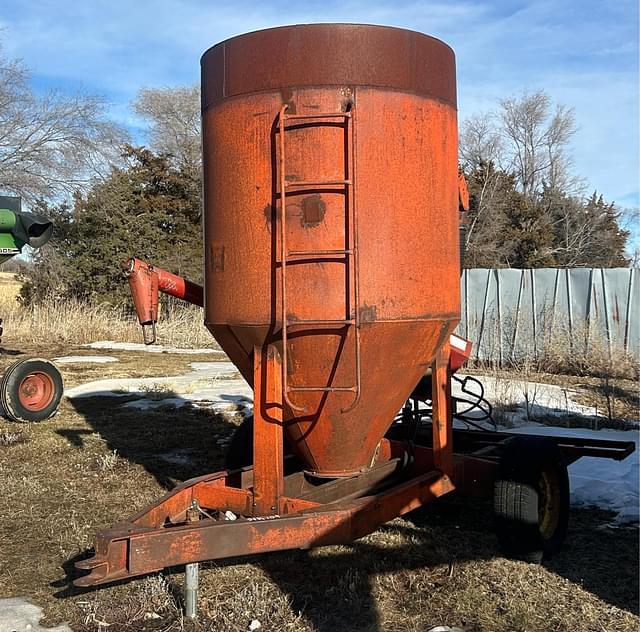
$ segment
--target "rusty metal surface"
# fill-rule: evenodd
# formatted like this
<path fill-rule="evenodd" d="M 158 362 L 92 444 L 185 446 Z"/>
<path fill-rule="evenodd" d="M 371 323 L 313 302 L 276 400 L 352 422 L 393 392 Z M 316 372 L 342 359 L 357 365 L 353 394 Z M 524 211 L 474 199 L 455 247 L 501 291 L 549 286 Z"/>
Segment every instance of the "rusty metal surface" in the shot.
<path fill-rule="evenodd" d="M 453 450 L 452 431 L 453 427 L 451 385 L 450 345 L 448 339 L 437 351 L 432 366 L 432 419 L 433 441 L 434 465 L 441 471 L 451 476 L 453 472 Z"/>
<path fill-rule="evenodd" d="M 155 571 L 167 566 L 248 554 L 349 542 L 374 530 L 380 524 L 454 490 L 474 496 L 491 497 L 498 464 L 497 454 L 478 457 L 483 445 L 499 446 L 515 434 L 456 430 L 461 446 L 465 436 L 472 452 L 468 455 L 455 454 L 453 460 L 453 480 L 433 469 L 438 459 L 436 450 L 418 445 L 414 446 L 411 460 L 403 471 L 397 466 L 406 460 L 406 445 L 397 441 L 383 441 L 380 464 L 359 477 L 328 482 L 320 486 L 305 488 L 299 473 L 287 477 L 284 482 L 285 493 L 298 493 L 300 498 L 284 497 L 282 514 L 256 516 L 250 475 L 246 477 L 247 489 L 230 486 L 251 470 L 233 473 L 219 472 L 185 482 L 153 505 L 130 519 L 98 534 L 94 556 L 75 565 L 78 569 L 91 572 L 74 580 L 76 586 L 89 587 Z M 552 437 L 558 444 L 569 464 L 582 456 L 595 456 L 621 460 L 635 449 L 634 443 L 570 437 Z M 188 512 L 194 501 L 208 512 L 230 510 L 245 518 L 229 522 L 203 518 L 198 524 L 189 521 Z M 379 485 L 389 481 L 391 486 L 381 491 Z"/>
<path fill-rule="evenodd" d="M 124 274 L 128 280 L 134 305 L 139 322 L 143 327 L 157 322 L 158 318 L 158 276 L 153 267 L 137 258 L 132 258 L 122 263 L 122 269 Z"/>
<path fill-rule="evenodd" d="M 132 258 L 122 263 L 122 269 L 129 282 L 135 307 L 141 324 L 157 319 L 158 291 L 162 292 L 198 306 L 202 307 L 204 303 L 203 292 L 203 287 L 184 278 L 158 267 L 136 258 Z"/>
<path fill-rule="evenodd" d="M 138 319 L 142 327 L 143 339 L 146 344 L 152 344 L 156 342 L 156 324 L 158 320 L 159 291 L 202 307 L 204 303 L 204 291 L 203 287 L 174 274 L 136 258 L 131 258 L 122 263 L 122 267 L 124 274 L 128 279 L 132 296 Z M 152 332 L 151 337 L 147 334 L 149 325 Z"/>
<path fill-rule="evenodd" d="M 273 345 L 254 348 L 255 381 L 258 385 L 254 434 L 255 466 L 234 472 L 219 472 L 183 483 L 158 502 L 130 519 L 98 534 L 93 557 L 76 563 L 77 569 L 90 572 L 74 581 L 77 587 L 90 587 L 149 573 L 170 566 L 245 555 L 350 542 L 371 532 L 381 524 L 456 489 L 472 494 L 490 495 L 497 464 L 495 457 L 479 458 L 480 450 L 474 450 L 470 456 L 453 455 L 449 378 L 450 372 L 449 343 L 439 346 L 433 363 L 434 409 L 431 437 L 433 448 L 413 444 L 409 454 L 406 442 L 383 439 L 376 454 L 376 463 L 357 477 L 337 479 L 315 486 L 300 471 L 285 478 L 282 474 L 282 400 L 280 358 Z M 225 511 L 235 512 L 236 520 L 225 521 Z M 591 453 L 592 445 L 582 445 L 586 455 Z"/>
<path fill-rule="evenodd" d="M 284 469 L 282 407 L 283 396 L 282 385 L 282 361 L 275 346 L 269 345 L 266 349 L 258 346 L 254 347 L 253 363 L 254 375 L 253 468 L 254 472 L 253 491 L 253 500 L 255 511 L 260 515 L 281 512 L 284 493 Z"/>
<path fill-rule="evenodd" d="M 200 561 L 297 548 L 304 548 L 349 542 L 373 531 L 382 524 L 456 488 L 448 476 L 429 467 L 434 462 L 429 448 L 418 448 L 416 454 L 421 467 L 406 471 L 404 478 L 397 479 L 399 459 L 395 457 L 371 470 L 371 475 L 325 483 L 305 498 L 282 498 L 281 513 L 262 514 L 256 500 L 256 488 L 239 489 L 228 485 L 234 477 L 234 473 L 220 472 L 186 482 L 149 508 L 130 519 L 98 534 L 94 556 L 76 563 L 77 569 L 90 572 L 73 581 L 77 587 L 89 587 L 148 573 L 172 566 Z M 404 447 L 396 442 L 388 442 L 386 454 L 403 453 Z M 233 521 L 216 518 L 214 513 L 232 510 L 238 517 Z M 384 483 L 387 477 L 392 484 L 374 491 L 376 483 Z M 320 505 L 315 501 L 322 498 L 325 504 Z"/>
<path fill-rule="evenodd" d="M 457 122 L 452 93 L 432 87 L 455 85 L 453 55 L 446 45 L 418 34 L 376 27 L 325 26 L 272 30 L 240 37 L 208 52 L 203 59 L 203 89 L 208 95 L 223 74 L 229 99 L 204 99 L 209 106 L 203 113 L 203 145 L 206 254 L 205 322 L 249 383 L 253 384 L 253 346 L 280 345 L 291 406 L 284 406 L 285 433 L 309 471 L 321 476 L 349 476 L 370 466 L 378 444 L 397 411 L 459 319 Z M 345 69 L 321 80 L 313 73 L 332 68 L 333 51 L 326 60 L 324 42 L 350 41 L 349 54 L 337 52 Z M 286 249 L 293 259 L 286 264 L 286 314 L 282 309 L 281 198 L 286 200 Z M 284 104 L 292 118 L 286 126 L 286 173 L 280 173 L 282 141 L 279 114 Z M 260 54 L 273 66 L 267 75 L 246 70 Z M 348 135 L 338 113 L 356 112 Z M 354 400 L 358 361 L 361 366 L 360 400 L 350 409 Z M 282 321 L 290 322 L 286 352 L 281 348 Z M 359 243 L 357 267 L 349 252 Z M 370 56 L 367 41 L 375 42 L 376 55 Z M 326 392 L 295 390 L 321 386 Z M 422 69 L 416 76 L 413 64 L 418 58 Z M 367 49 L 366 65 L 359 54 Z M 413 52 L 404 58 L 407 45 Z"/>
<path fill-rule="evenodd" d="M 225 98 L 263 91 L 282 91 L 284 101 L 288 101 L 289 91 L 310 86 L 369 86 L 409 92 L 440 100 L 456 108 L 455 59 L 453 50 L 441 41 L 418 32 L 389 27 L 354 24 L 314 24 L 283 27 L 258 31 L 229 39 L 209 49 L 202 57 L 202 98 L 203 110 Z"/>
<path fill-rule="evenodd" d="M 459 210 L 462 212 L 466 212 L 469 211 L 469 205 L 470 203 L 468 187 L 464 174 L 460 173 L 458 177 L 459 206 Z"/>
<path fill-rule="evenodd" d="M 351 106 L 345 112 L 310 114 L 288 114 L 289 104 L 283 104 L 278 115 L 279 169 L 280 248 L 281 330 L 283 361 L 282 384 L 283 398 L 289 409 L 298 414 L 308 412 L 308 408 L 293 403 L 290 393 L 330 393 L 347 392 L 353 393 L 353 399 L 341 412 L 349 412 L 357 406 L 361 395 L 360 308 L 359 297 L 359 258 L 357 220 L 355 208 L 354 128 L 355 124 L 355 109 Z M 318 329 L 339 326 L 347 333 L 346 328 L 352 327 L 354 377 L 351 385 L 338 385 L 328 384 L 290 386 L 288 380 L 289 352 L 289 328 L 314 325 Z M 342 248 L 334 249 L 289 250 L 287 246 L 287 211 L 286 206 L 287 194 L 293 186 L 299 194 L 302 187 L 316 189 L 334 185 L 339 186 L 344 196 L 345 207 L 344 216 L 344 243 Z M 302 120 L 321 125 L 328 120 L 342 120 L 344 129 L 344 170 L 343 179 L 320 182 L 311 182 L 287 179 L 286 147 L 287 125 Z M 342 320 L 290 320 L 287 299 L 287 265 L 314 265 L 318 260 L 322 261 L 327 254 L 342 263 L 344 268 L 345 302 Z M 326 212 L 326 206 L 319 195 L 310 195 L 302 199 L 302 225 L 307 228 L 320 224 Z M 314 222 L 309 221 L 308 206 L 316 207 L 317 211 L 312 215 Z M 353 292 L 348 291 L 353 286 Z"/>

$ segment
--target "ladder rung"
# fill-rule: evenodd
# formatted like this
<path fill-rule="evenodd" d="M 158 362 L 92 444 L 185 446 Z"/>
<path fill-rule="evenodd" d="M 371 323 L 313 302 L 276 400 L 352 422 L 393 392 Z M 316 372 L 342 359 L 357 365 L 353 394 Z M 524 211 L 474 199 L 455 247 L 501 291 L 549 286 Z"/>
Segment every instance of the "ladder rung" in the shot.
<path fill-rule="evenodd" d="M 328 118 L 351 118 L 351 112 L 332 112 L 328 113 L 315 113 L 293 114 L 285 114 L 284 117 L 285 120 L 300 120 L 305 119 Z"/>
<path fill-rule="evenodd" d="M 285 324 L 286 327 L 298 326 L 313 325 L 355 325 L 356 321 L 353 319 L 348 319 L 344 320 L 304 320 L 286 321 Z"/>
<path fill-rule="evenodd" d="M 352 255 L 354 250 L 348 249 L 335 249 L 333 250 L 321 250 L 299 251 L 290 251 L 287 255 L 288 257 L 297 256 L 318 256 L 341 255 Z"/>
<path fill-rule="evenodd" d="M 328 186 L 349 186 L 352 184 L 351 180 L 332 180 L 328 181 L 285 181 L 285 187 L 308 187 L 315 186 L 313 187 Z"/>
<path fill-rule="evenodd" d="M 355 387 L 290 387 L 286 390 L 289 392 L 351 392 L 355 392 L 358 388 L 354 386 Z"/>

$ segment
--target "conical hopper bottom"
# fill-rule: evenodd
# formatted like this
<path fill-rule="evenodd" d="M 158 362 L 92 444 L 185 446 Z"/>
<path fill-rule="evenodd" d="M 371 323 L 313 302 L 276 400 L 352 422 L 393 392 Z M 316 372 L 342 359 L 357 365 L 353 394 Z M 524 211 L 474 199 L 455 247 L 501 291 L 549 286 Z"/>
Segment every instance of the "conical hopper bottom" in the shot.
<path fill-rule="evenodd" d="M 347 392 L 319 393 L 291 393 L 290 398 L 296 406 L 304 408 L 303 413 L 285 408 L 285 431 L 289 442 L 310 473 L 325 477 L 347 476 L 362 471 L 372 464 L 379 443 L 413 388 L 430 365 L 437 351 L 456 326 L 456 320 L 418 320 L 399 322 L 372 322 L 360 327 L 361 383 L 360 397 L 354 405 L 355 394 Z M 341 329 L 299 332 L 290 336 L 288 378 L 290 387 L 319 386 L 352 386 L 355 380 L 354 327 L 346 327 Z M 252 353 L 254 345 L 263 346 L 270 335 L 268 327 L 234 326 L 211 326 L 212 333 L 249 383 L 253 381 Z"/>

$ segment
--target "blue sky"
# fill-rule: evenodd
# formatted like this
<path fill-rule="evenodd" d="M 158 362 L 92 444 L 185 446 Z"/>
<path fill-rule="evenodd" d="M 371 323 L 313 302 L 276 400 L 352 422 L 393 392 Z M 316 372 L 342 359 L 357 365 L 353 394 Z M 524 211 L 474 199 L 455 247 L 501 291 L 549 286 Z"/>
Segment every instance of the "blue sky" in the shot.
<path fill-rule="evenodd" d="M 32 70 L 35 85 L 40 89 L 51 87 L 72 91 L 79 89 L 105 96 L 111 103 L 112 116 L 135 131 L 139 124 L 128 106 L 140 88 L 195 83 L 199 78 L 199 57 L 206 48 L 232 35 L 277 25 L 310 22 L 362 22 L 411 28 L 443 39 L 456 50 L 460 118 L 493 107 L 499 98 L 544 88 L 555 101 L 574 107 L 579 128 L 573 144 L 574 170 L 608 198 L 624 207 L 639 207 L 639 166 L 638 0 L 526 0 L 486 2 L 451 0 L 405 2 L 381 0 L 308 1 L 302 2 L 260 0 L 228 2 L 193 0 L 87 0 L 78 3 L 67 0 L 2 0 L 0 7 L 0 37 L 6 56 L 22 58 Z"/>

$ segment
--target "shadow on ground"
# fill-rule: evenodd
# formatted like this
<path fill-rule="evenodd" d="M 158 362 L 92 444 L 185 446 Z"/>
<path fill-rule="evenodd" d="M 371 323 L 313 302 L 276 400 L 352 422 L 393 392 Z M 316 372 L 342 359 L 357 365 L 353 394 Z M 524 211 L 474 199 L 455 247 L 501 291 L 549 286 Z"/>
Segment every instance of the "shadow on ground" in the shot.
<path fill-rule="evenodd" d="M 499 555 L 491 527 L 491 508 L 489 503 L 446 497 L 407 516 L 408 520 L 383 526 L 378 533 L 393 535 L 387 548 L 361 541 L 335 549 L 328 555 L 313 552 L 291 551 L 211 564 L 217 568 L 224 568 L 240 561 L 256 564 L 266 571 L 288 597 L 293 611 L 298 611 L 321 632 L 345 629 L 345 621 L 353 621 L 352 630 L 381 630 L 382 626 L 373 593 L 373 578 L 401 570 L 424 569 L 427 577 L 421 590 L 437 592 L 443 585 L 462 580 L 456 574 L 457 565 L 468 560 L 489 560 Z M 222 416 L 188 406 L 145 410 L 122 406 L 136 397 L 77 398 L 72 402 L 75 409 L 87 422 L 91 429 L 65 429 L 57 431 L 75 446 L 82 447 L 87 434 L 97 432 L 118 455 L 141 465 L 167 490 L 183 480 L 222 469 L 225 445 L 236 427 Z M 611 528 L 606 526 L 613 516 L 598 510 L 574 509 L 567 544 L 559 555 L 545 564 L 548 570 L 582 587 L 608 603 L 636 614 L 638 610 L 638 541 L 636 528 Z M 73 593 L 67 582 L 73 579 L 74 571 L 70 562 L 65 568 L 67 587 L 57 594 L 62 597 Z M 181 398 L 177 393 L 164 393 L 167 398 Z M 443 624 L 454 622 L 434 621 Z"/>
<path fill-rule="evenodd" d="M 84 437 L 96 431 L 105 441 L 109 450 L 115 450 L 119 456 L 142 466 L 166 489 L 170 490 L 179 482 L 207 473 L 222 470 L 226 443 L 237 427 L 224 417 L 204 408 L 195 407 L 177 393 L 165 390 L 159 395 L 151 394 L 151 398 L 158 397 L 154 407 L 146 409 L 125 406 L 130 402 L 140 399 L 139 395 L 106 396 L 74 398 L 71 403 L 76 412 L 85 419 L 90 428 L 73 428 L 58 430 L 60 434 L 77 447 L 83 447 Z M 241 404 L 234 395 L 231 404 Z M 164 400 L 173 402 L 163 406 Z"/>

